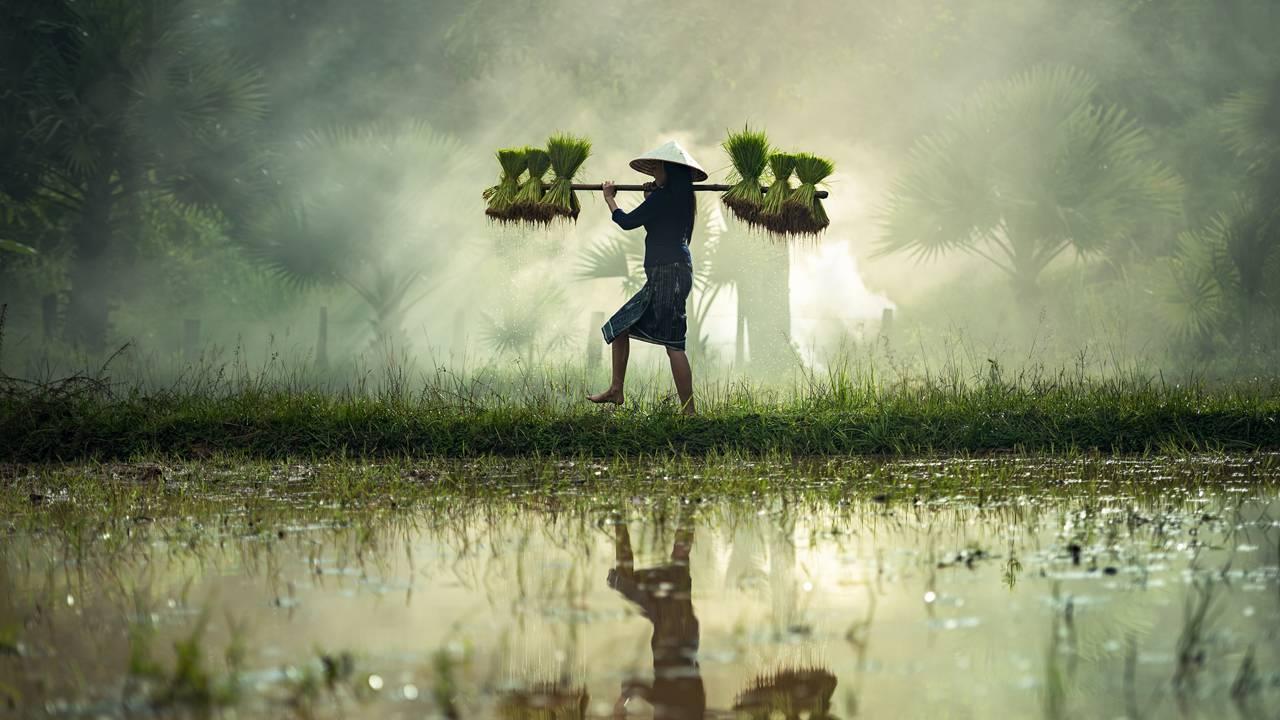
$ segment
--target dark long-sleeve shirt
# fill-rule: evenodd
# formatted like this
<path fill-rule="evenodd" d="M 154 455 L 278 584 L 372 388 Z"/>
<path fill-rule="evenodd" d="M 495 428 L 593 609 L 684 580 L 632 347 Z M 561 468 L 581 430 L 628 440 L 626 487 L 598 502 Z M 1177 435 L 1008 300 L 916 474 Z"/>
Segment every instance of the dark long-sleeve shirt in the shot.
<path fill-rule="evenodd" d="M 617 208 L 611 218 L 625 231 L 643 226 L 646 231 L 644 264 L 646 268 L 680 262 L 693 265 L 689 245 L 693 225 L 691 213 L 693 207 L 687 206 L 665 188 L 659 188 L 650 194 L 640 205 L 629 213 Z"/>

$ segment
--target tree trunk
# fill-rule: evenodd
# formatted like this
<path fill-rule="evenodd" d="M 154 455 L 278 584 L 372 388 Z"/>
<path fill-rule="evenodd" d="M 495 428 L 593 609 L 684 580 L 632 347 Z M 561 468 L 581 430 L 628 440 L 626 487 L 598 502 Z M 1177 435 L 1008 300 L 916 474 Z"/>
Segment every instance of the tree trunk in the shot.
<path fill-rule="evenodd" d="M 702 331 L 700 319 L 695 307 L 695 311 L 687 313 L 686 349 L 689 355 L 696 358 L 700 358 L 704 357 L 704 349 L 701 343 Z"/>
<path fill-rule="evenodd" d="M 587 335 L 586 350 L 586 366 L 588 373 L 593 372 L 601 366 L 603 355 L 603 347 L 600 328 L 605 324 L 605 315 L 603 311 L 592 311 Z"/>
<path fill-rule="evenodd" d="M 743 308 L 740 289 L 737 294 L 735 345 L 735 353 L 734 368 L 741 371 L 745 366 L 745 347 L 746 317 Z"/>
<path fill-rule="evenodd" d="M 1236 344 L 1237 351 L 1242 358 L 1253 354 L 1256 346 L 1255 330 L 1256 322 L 1256 315 L 1255 311 L 1257 306 L 1255 298 L 1247 296 L 1244 299 L 1241 316 L 1240 335 Z"/>
<path fill-rule="evenodd" d="M 58 298 L 56 293 L 48 293 L 42 296 L 41 305 L 41 312 L 43 336 L 43 340 L 47 343 L 54 340 L 57 332 L 57 326 Z"/>
<path fill-rule="evenodd" d="M 321 306 L 319 309 L 319 315 L 318 330 L 315 357 L 315 365 L 317 370 L 324 371 L 328 369 L 328 344 L 327 340 L 328 332 L 328 327 L 327 306 Z"/>
<path fill-rule="evenodd" d="M 394 297 L 387 295 L 376 295 L 376 302 L 370 301 L 372 316 L 370 320 L 374 336 L 373 344 L 388 353 L 393 353 L 397 350 L 403 350 L 407 345 L 407 337 L 403 329 L 405 310 L 403 306 L 403 297 Z"/>
<path fill-rule="evenodd" d="M 1011 272 L 1011 280 L 1017 301 L 1021 304 L 1033 304 L 1039 301 L 1040 297 L 1038 282 L 1039 269 L 1036 265 L 1032 253 L 1016 253 L 1010 258 Z"/>
<path fill-rule="evenodd" d="M 893 333 L 894 312 L 892 308 L 886 308 L 882 311 L 882 315 L 878 335 L 878 340 L 888 343 Z"/>
<path fill-rule="evenodd" d="M 184 360 L 190 362 L 195 360 L 199 356 L 200 348 L 200 331 L 201 323 L 198 318 L 194 319 L 184 319 L 183 326 L 183 336 L 182 353 Z"/>
<path fill-rule="evenodd" d="M 1017 277 L 1014 281 L 1014 290 L 1016 298 L 1026 311 L 1033 313 L 1038 312 L 1040 303 L 1042 298 L 1039 286 L 1034 277 Z"/>
<path fill-rule="evenodd" d="M 107 265 L 112 243 L 111 217 L 113 202 L 109 181 L 104 177 L 96 177 L 87 182 L 80 217 L 72 231 L 72 237 L 75 247 L 69 274 L 71 283 L 66 326 L 69 341 L 78 345 L 92 356 L 101 355 L 104 350 L 109 320 L 109 308 L 112 273 Z"/>
<path fill-rule="evenodd" d="M 789 274 L 790 270 L 789 249 L 784 243 L 769 244 L 761 254 L 763 261 L 752 269 L 751 275 L 738 283 L 738 295 L 739 311 L 748 326 L 750 362 L 753 371 L 769 373 L 784 369 L 792 363 Z"/>
<path fill-rule="evenodd" d="M 1017 340 L 1033 343 L 1040 337 L 1043 305 L 1043 296 L 1038 283 L 1040 268 L 1034 263 L 1033 253 L 1025 252 L 1011 257 L 1012 274 L 1011 280 L 1016 308 L 1015 317 L 1016 329 L 1020 336 Z"/>
<path fill-rule="evenodd" d="M 405 351 L 408 344 L 407 337 L 403 330 L 402 315 L 398 308 L 376 308 L 373 320 L 374 344 L 387 354 L 389 360 L 393 358 L 395 353 Z"/>

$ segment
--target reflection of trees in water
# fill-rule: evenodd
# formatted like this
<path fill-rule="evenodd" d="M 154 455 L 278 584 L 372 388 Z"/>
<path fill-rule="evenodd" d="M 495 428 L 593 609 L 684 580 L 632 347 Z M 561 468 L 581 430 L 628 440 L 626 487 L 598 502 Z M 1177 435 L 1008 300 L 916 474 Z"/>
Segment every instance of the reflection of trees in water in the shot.
<path fill-rule="evenodd" d="M 750 649 L 750 654 L 759 656 L 758 667 L 769 668 L 755 675 L 735 697 L 732 712 L 740 718 L 808 717 L 817 719 L 829 717 L 837 680 L 822 660 L 822 653 L 810 638 L 813 631 L 807 608 L 808 583 L 819 580 L 800 558 L 797 542 L 799 519 L 807 517 L 808 533 L 821 526 L 834 528 L 842 519 L 824 516 L 820 509 L 801 510 L 785 500 L 762 511 L 754 508 L 744 522 L 734 522 L 724 538 L 729 550 L 724 585 L 768 602 L 768 616 L 762 624 L 769 637 L 755 639 L 766 644 Z M 866 629 L 855 622 L 845 637 L 861 654 L 865 652 Z M 868 604 L 866 622 L 868 626 L 874 605 L 873 597 Z M 840 545 L 838 533 L 832 540 Z"/>
<path fill-rule="evenodd" d="M 511 624 L 494 647 L 495 671 L 505 677 L 497 706 L 500 717 L 554 720 L 585 717 L 589 703 L 584 659 L 580 652 L 581 637 L 590 620 L 587 597 L 592 584 L 585 569 L 591 562 L 591 525 L 587 514 L 561 514 L 558 502 L 549 499 L 535 512 L 491 516 L 476 538 L 479 575 L 488 604 L 499 616 L 508 616 Z"/>
<path fill-rule="evenodd" d="M 723 540 L 730 547 L 723 580 L 726 587 L 748 595 L 752 595 L 769 604 L 769 630 L 772 638 L 808 633 L 809 627 L 806 617 L 804 579 L 810 571 L 797 561 L 797 548 L 795 542 L 796 522 L 795 513 L 785 503 L 769 513 L 769 520 L 761 522 L 753 509 L 749 522 L 734 522 Z"/>

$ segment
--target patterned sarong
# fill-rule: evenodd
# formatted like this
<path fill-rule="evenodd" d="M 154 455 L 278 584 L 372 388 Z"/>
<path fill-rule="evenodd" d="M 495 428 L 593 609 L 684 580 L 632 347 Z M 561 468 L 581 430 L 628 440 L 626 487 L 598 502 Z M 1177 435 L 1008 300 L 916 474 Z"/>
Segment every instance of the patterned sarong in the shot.
<path fill-rule="evenodd" d="M 644 286 L 616 312 L 602 328 L 605 341 L 611 344 L 622 332 L 628 332 L 634 338 L 681 351 L 685 350 L 687 326 L 686 303 L 693 281 L 691 265 L 683 263 L 673 263 L 645 269 L 647 280 Z"/>

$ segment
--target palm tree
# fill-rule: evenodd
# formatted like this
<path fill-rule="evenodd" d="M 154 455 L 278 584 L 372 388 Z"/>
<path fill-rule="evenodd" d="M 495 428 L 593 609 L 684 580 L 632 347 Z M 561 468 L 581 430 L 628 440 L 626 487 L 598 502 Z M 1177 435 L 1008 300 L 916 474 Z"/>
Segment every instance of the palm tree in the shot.
<path fill-rule="evenodd" d="M 259 71 L 197 36 L 198 26 L 183 0 L 50 0 L 16 5 L 6 19 L 7 31 L 1 41 L 9 44 L 4 121 L 0 134 L 0 195 L 18 204 L 37 196 L 61 210 L 72 248 L 68 332 L 91 352 L 102 351 L 108 326 L 110 302 L 118 287 L 111 264 L 136 234 L 116 232 L 127 221 L 136 228 L 143 201 L 175 201 L 199 208 L 234 211 L 261 192 L 263 175 L 247 159 L 248 142 L 267 109 Z"/>
<path fill-rule="evenodd" d="M 878 254 L 905 252 L 924 260 L 956 249 L 982 257 L 1008 275 L 1020 299 L 1033 302 L 1038 296 L 1038 277 L 1045 267 L 1069 249 L 1088 257 L 1132 236 L 1141 222 L 1178 213 L 1182 186 L 1178 177 L 1153 157 L 1151 139 L 1121 108 L 1092 100 L 1098 84 L 1082 71 L 1064 67 L 1039 67 L 981 89 L 947 116 L 939 130 L 920 139 L 911 151 L 906 172 L 894 182 L 883 214 L 884 234 Z"/>
<path fill-rule="evenodd" d="M 1222 129 L 1227 142 L 1245 164 L 1245 174 L 1253 187 L 1236 195 L 1231 205 L 1213 217 L 1205 228 L 1181 234 L 1176 253 L 1164 263 L 1164 273 L 1160 279 L 1160 298 L 1166 303 L 1168 324 L 1179 338 L 1208 351 L 1215 337 L 1225 337 L 1239 344 L 1254 344 L 1267 330 L 1274 335 L 1280 327 L 1262 322 L 1280 315 L 1280 211 L 1274 200 L 1280 192 L 1280 82 L 1268 92 L 1254 90 L 1236 93 L 1222 106 Z"/>
<path fill-rule="evenodd" d="M 556 317 L 567 305 L 562 288 L 548 280 L 531 287 L 511 287 L 508 296 L 496 312 L 482 314 L 481 333 L 484 340 L 496 353 L 514 356 L 521 359 L 531 367 L 545 359 L 549 353 L 567 343 L 569 336 L 563 324 L 558 322 Z"/>
<path fill-rule="evenodd" d="M 1253 186 L 1214 225 L 1213 230 L 1231 263 L 1230 287 L 1240 304 L 1241 332 L 1246 338 L 1252 334 L 1257 318 L 1264 313 L 1273 316 L 1280 306 L 1280 206 L 1275 201 L 1280 195 L 1280 75 L 1269 88 L 1238 93 L 1224 105 L 1224 130 L 1228 143 L 1247 164 L 1246 173 Z"/>
<path fill-rule="evenodd" d="M 404 347 L 404 315 L 431 291 L 421 283 L 430 276 L 433 243 L 458 243 L 463 230 L 456 209 L 461 190 L 456 175 L 469 165 L 461 144 L 418 123 L 396 128 L 371 127 L 309 133 L 281 162 L 284 189 L 281 201 L 265 211 L 236 238 L 283 280 L 300 285 L 341 284 L 350 288 L 370 307 L 374 341 L 385 348 Z"/>
<path fill-rule="evenodd" d="M 768 373 L 788 367 L 795 361 L 791 338 L 790 271 L 790 248 L 788 244 L 764 239 L 730 213 L 721 213 L 725 224 L 716 249 L 716 259 L 712 267 L 713 281 L 736 290 L 735 367 L 746 368 L 746 353 L 750 351 L 752 369 Z"/>
<path fill-rule="evenodd" d="M 1220 282 L 1221 259 L 1220 246 L 1215 242 L 1206 242 L 1202 234 L 1186 232 L 1179 235 L 1178 245 L 1172 255 L 1159 261 L 1154 292 L 1158 310 L 1163 317 L 1164 324 L 1178 342 L 1198 346 L 1203 350 L 1210 348 L 1215 335 L 1222 326 L 1224 314 L 1222 288 Z M 1215 219 L 1214 227 L 1221 227 Z M 1217 234 L 1210 228 L 1209 234 Z"/>

